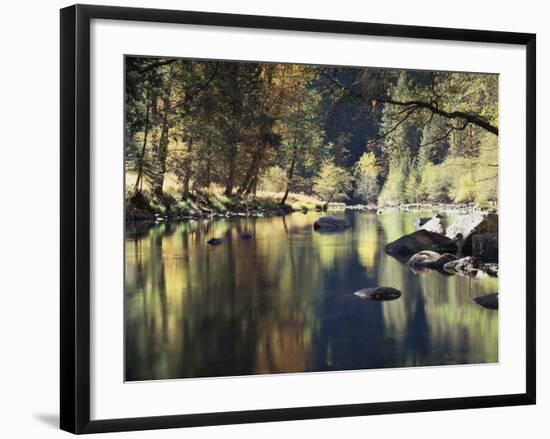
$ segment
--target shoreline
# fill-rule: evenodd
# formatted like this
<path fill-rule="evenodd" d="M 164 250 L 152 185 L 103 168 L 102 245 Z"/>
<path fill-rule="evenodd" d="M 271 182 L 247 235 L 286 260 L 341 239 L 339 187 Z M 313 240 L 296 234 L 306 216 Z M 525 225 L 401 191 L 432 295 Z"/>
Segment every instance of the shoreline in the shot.
<path fill-rule="evenodd" d="M 288 204 L 281 206 L 272 200 L 256 200 L 254 201 L 237 204 L 221 209 L 211 205 L 203 206 L 191 211 L 187 210 L 169 210 L 164 213 L 160 213 L 145 209 L 137 209 L 133 207 L 125 211 L 125 224 L 132 224 L 147 223 L 154 224 L 179 222 L 184 221 L 226 219 L 239 217 L 244 218 L 265 218 L 277 216 L 283 216 L 294 213 L 322 212 L 326 214 L 333 212 L 353 211 L 370 212 L 381 214 L 396 212 L 416 212 L 461 213 L 466 214 L 474 212 L 491 213 L 498 209 L 459 204 L 431 204 L 427 203 L 407 204 L 396 206 L 381 206 L 357 204 L 330 203 L 325 210 L 320 203 L 313 208 L 304 207 L 296 208 Z"/>

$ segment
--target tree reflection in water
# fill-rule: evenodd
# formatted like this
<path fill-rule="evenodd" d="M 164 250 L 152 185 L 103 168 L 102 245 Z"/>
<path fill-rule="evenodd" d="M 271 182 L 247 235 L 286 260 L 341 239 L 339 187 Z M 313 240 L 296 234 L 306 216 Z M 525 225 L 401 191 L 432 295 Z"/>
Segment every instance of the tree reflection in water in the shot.
<path fill-rule="evenodd" d="M 380 215 L 358 212 L 336 213 L 346 215 L 353 227 L 336 235 L 313 232 L 312 224 L 321 214 L 310 212 L 270 218 L 244 218 L 157 225 L 141 231 L 127 230 L 125 248 L 125 317 L 126 381 L 315 371 L 496 362 L 498 358 L 498 312 L 485 309 L 472 302 L 475 296 L 498 291 L 498 279 L 447 276 L 432 271 L 415 274 L 405 265 L 386 255 L 383 250 L 384 244 L 413 230 L 413 218 L 427 213 L 387 213 Z M 360 300 L 351 294 L 356 290 L 379 285 L 395 287 L 403 292 L 401 299 L 383 303 Z M 225 238 L 223 245 L 212 247 L 205 243 L 212 237 Z M 249 240 L 241 240 L 238 235 L 246 230 L 254 236 Z"/>

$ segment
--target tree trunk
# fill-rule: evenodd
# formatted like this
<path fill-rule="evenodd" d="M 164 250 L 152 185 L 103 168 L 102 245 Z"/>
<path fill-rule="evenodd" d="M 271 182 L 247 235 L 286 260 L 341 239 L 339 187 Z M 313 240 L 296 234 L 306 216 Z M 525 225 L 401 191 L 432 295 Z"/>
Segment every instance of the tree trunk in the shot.
<path fill-rule="evenodd" d="M 286 189 L 284 194 L 279 204 L 282 208 L 285 205 L 287 197 L 288 197 L 289 192 L 289 188 L 287 185 L 287 189 Z"/>
<path fill-rule="evenodd" d="M 237 192 L 238 195 L 241 196 L 246 194 L 250 192 L 250 186 L 255 174 L 260 153 L 258 151 L 254 156 L 250 165 L 246 173 L 242 183 Z"/>
<path fill-rule="evenodd" d="M 254 196 L 255 199 L 257 195 L 258 178 L 258 176 L 256 173 L 256 176 L 254 178 L 252 191 Z"/>
<path fill-rule="evenodd" d="M 191 156 L 193 145 L 193 137 L 189 136 L 187 140 L 187 155 L 185 160 L 185 164 L 183 188 L 183 198 L 186 199 L 189 197 L 190 191 L 190 185 L 191 171 L 192 163 Z"/>
<path fill-rule="evenodd" d="M 233 192 L 235 178 L 237 147 L 236 142 L 231 142 L 228 160 L 229 169 L 226 183 L 226 187 L 224 193 L 226 196 L 231 197 Z"/>
<path fill-rule="evenodd" d="M 256 196 L 258 177 L 257 172 L 250 180 L 243 193 L 244 196 L 248 196 L 251 192 L 252 193 Z"/>
<path fill-rule="evenodd" d="M 328 210 L 328 206 L 329 204 L 332 200 L 333 199 L 336 192 L 335 190 L 330 196 L 329 198 L 323 206 L 323 211 L 327 211 Z"/>
<path fill-rule="evenodd" d="M 264 152 L 267 147 L 268 141 L 264 140 L 262 147 L 254 154 L 252 161 L 249 167 L 241 185 L 238 191 L 239 196 L 248 194 L 252 189 L 253 184 L 256 179 L 257 181 L 257 176 L 260 166 L 261 161 L 263 157 Z"/>
<path fill-rule="evenodd" d="M 171 104 L 172 76 L 173 68 L 173 64 L 171 64 L 168 77 L 166 90 L 162 99 L 163 105 L 162 112 L 162 123 L 161 134 L 157 150 L 157 160 L 158 170 L 157 168 L 153 186 L 153 191 L 158 197 L 162 197 L 163 193 L 163 186 L 166 169 L 166 162 L 168 150 L 169 136 L 169 116 Z M 153 108 L 154 110 L 156 107 L 156 98 L 155 100 Z"/>
<path fill-rule="evenodd" d="M 161 135 L 159 141 L 157 157 L 157 162 L 159 167 L 155 178 L 155 182 L 153 190 L 156 195 L 160 197 L 163 195 L 163 186 L 166 169 L 166 162 L 168 146 L 168 135 L 169 131 L 168 116 L 170 105 L 170 98 L 164 98 L 163 107 L 164 114 L 163 115 Z"/>
<path fill-rule="evenodd" d="M 293 177 L 294 169 L 297 157 L 297 150 L 296 141 L 294 141 L 293 144 L 293 152 L 292 157 L 291 164 L 287 173 L 287 185 L 286 190 L 279 204 L 282 208 L 285 205 L 287 198 L 289 194 L 291 181 Z"/>
<path fill-rule="evenodd" d="M 144 138 L 141 153 L 139 159 L 138 171 L 137 175 L 134 189 L 134 193 L 141 192 L 143 175 L 143 168 L 145 159 L 145 155 L 147 143 L 149 127 L 149 121 L 151 108 L 150 95 L 150 91 L 148 87 L 146 97 L 146 114 L 144 130 Z"/>
<path fill-rule="evenodd" d="M 206 176 L 205 187 L 207 188 L 210 186 L 211 182 L 211 165 L 210 158 L 207 159 L 206 172 Z"/>

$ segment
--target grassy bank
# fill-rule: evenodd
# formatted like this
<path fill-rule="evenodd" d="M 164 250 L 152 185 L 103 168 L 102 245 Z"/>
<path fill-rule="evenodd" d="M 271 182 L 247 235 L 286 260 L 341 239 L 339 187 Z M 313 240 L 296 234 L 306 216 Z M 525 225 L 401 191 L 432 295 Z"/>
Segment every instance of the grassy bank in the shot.
<path fill-rule="evenodd" d="M 235 196 L 231 197 L 226 196 L 221 188 L 214 185 L 199 192 L 195 191 L 186 199 L 182 199 L 178 188 L 169 186 L 165 188 L 165 192 L 160 198 L 147 189 L 135 193 L 129 184 L 126 191 L 126 221 L 155 220 L 172 220 L 209 217 L 227 217 L 240 215 L 253 216 L 264 216 L 279 215 L 295 211 L 308 211 L 318 209 L 325 203 L 309 195 L 290 193 L 283 207 L 279 204 L 284 194 L 259 190 L 255 196 L 239 197 Z"/>

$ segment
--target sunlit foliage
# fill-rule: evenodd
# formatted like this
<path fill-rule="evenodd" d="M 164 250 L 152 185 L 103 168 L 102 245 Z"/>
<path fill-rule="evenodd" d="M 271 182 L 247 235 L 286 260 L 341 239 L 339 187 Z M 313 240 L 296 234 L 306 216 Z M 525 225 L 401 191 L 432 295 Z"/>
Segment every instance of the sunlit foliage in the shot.
<path fill-rule="evenodd" d="M 322 163 L 318 176 L 314 180 L 313 191 L 327 204 L 333 201 L 341 201 L 348 198 L 348 192 L 351 191 L 353 178 L 349 171 L 341 167 L 337 166 L 332 162 L 328 160 Z"/>
<path fill-rule="evenodd" d="M 211 184 L 221 188 L 228 204 L 256 197 L 259 189 L 281 195 L 275 201 L 283 208 L 292 193 L 315 195 L 326 200 L 395 205 L 406 203 L 449 202 L 496 206 L 498 173 L 498 79 L 497 75 L 362 68 L 342 68 L 285 64 L 191 60 L 170 58 L 126 57 L 125 139 L 127 182 L 127 200 L 132 206 L 162 213 L 179 206 L 196 207 L 196 202 L 208 198 Z"/>

